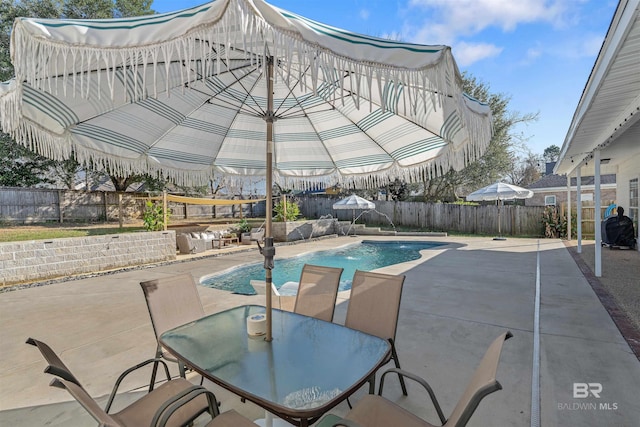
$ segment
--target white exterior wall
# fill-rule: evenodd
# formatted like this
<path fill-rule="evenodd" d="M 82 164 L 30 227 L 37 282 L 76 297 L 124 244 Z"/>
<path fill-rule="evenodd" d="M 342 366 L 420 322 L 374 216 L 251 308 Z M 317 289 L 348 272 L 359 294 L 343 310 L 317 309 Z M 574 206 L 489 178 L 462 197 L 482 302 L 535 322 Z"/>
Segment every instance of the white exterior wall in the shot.
<path fill-rule="evenodd" d="M 630 180 L 640 178 L 640 155 L 635 155 L 625 162 L 619 165 L 618 170 L 617 177 L 618 191 L 617 195 L 618 199 L 618 205 L 625 207 L 625 214 L 629 216 L 632 215 L 629 208 L 630 204 Z M 637 237 L 636 250 L 640 251 L 640 219 L 638 214 L 633 220 Z"/>
<path fill-rule="evenodd" d="M 626 210 L 629 205 L 630 194 L 629 185 L 629 181 L 635 178 L 640 178 L 640 155 L 636 155 L 618 166 L 617 181 L 618 190 L 617 195 L 618 205 L 623 206 Z"/>

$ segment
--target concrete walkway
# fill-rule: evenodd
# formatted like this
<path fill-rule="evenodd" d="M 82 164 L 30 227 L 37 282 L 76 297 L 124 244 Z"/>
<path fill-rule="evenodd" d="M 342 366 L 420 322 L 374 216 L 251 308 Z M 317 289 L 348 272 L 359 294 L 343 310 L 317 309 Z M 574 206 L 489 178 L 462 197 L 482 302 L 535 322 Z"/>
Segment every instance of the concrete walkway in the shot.
<path fill-rule="evenodd" d="M 440 237 L 402 237 L 402 239 L 442 241 L 448 245 L 424 251 L 422 260 L 387 267 L 381 271 L 406 274 L 397 337 L 398 352 L 403 367 L 426 378 L 434 388 L 446 415 L 451 411 L 489 343 L 502 331 L 511 330 L 515 337 L 505 343 L 498 375 L 504 389 L 486 397 L 468 425 L 473 426 L 531 426 L 532 402 L 541 408 L 534 416 L 541 426 L 640 426 L 640 406 L 636 403 L 640 390 L 640 364 L 560 240 L 468 238 Z M 23 343 L 29 337 L 40 339 L 53 346 L 93 396 L 106 396 L 119 372 L 155 353 L 155 341 L 139 281 L 187 272 L 198 278 L 245 263 L 262 260 L 255 249 L 222 256 L 203 258 L 0 293 L 0 426 L 92 426 L 93 421 L 66 392 L 48 386 L 51 377 L 42 373 L 45 363 L 36 349 Z M 390 379 L 385 395 L 434 423 L 438 420 L 432 406 L 418 388 L 410 385 L 408 398 L 402 397 L 396 380 Z M 207 314 L 245 303 L 263 303 L 259 296 L 243 296 L 201 287 L 199 291 Z M 277 257 L 293 256 L 300 253 L 355 243 L 362 238 L 342 237 L 277 247 Z M 253 419 L 263 416 L 262 410 L 212 386 L 222 403 L 222 411 L 233 407 Z M 532 390 L 536 284 L 540 287 L 539 330 L 539 390 Z M 573 398 L 576 383 L 591 383 L 594 391 L 601 385 L 600 397 Z M 348 302 L 348 293 L 340 298 L 334 321 L 343 322 Z M 149 377 L 146 371 L 124 387 L 132 390 L 143 386 Z M 341 415 L 349 409 L 342 403 L 333 412 Z M 398 240 L 393 237 L 365 237 L 369 239 Z M 122 396 L 123 402 L 136 396 L 132 393 Z"/>

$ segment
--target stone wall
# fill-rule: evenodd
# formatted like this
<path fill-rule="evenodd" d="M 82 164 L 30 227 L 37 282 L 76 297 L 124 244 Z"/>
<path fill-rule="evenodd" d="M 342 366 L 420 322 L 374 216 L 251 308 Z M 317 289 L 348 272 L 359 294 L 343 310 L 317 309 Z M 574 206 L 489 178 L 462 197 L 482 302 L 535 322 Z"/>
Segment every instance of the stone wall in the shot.
<path fill-rule="evenodd" d="M 89 273 L 176 259 L 176 240 L 174 231 L 162 231 L 158 232 L 142 232 L 45 240 L 38 240 L 0 243 L 0 286 L 44 280 L 73 275 Z"/>

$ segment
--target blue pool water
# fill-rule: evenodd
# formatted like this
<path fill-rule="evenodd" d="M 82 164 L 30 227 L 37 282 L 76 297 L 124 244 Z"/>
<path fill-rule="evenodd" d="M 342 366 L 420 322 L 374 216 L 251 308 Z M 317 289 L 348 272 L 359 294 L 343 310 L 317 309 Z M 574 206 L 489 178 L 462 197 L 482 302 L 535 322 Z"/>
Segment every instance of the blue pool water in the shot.
<path fill-rule="evenodd" d="M 365 270 L 372 270 L 386 266 L 418 259 L 420 258 L 419 251 L 443 245 L 444 243 L 429 242 L 383 241 L 364 241 L 359 244 L 347 246 L 329 251 L 321 251 L 284 259 L 276 259 L 272 275 L 274 283 L 278 289 L 286 282 L 295 282 L 299 280 L 302 268 L 306 263 L 325 266 L 345 268 L 341 277 L 340 290 L 350 289 L 351 281 L 356 269 Z M 255 294 L 254 289 L 250 284 L 250 280 L 265 280 L 265 273 L 262 262 L 240 267 L 226 273 L 207 277 L 202 281 L 202 285 L 244 294 Z"/>

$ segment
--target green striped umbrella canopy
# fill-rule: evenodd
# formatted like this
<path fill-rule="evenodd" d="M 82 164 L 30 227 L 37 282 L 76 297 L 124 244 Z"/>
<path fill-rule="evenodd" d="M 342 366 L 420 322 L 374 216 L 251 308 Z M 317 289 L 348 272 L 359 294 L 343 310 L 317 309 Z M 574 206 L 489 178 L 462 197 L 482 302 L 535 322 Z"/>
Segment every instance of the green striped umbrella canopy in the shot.
<path fill-rule="evenodd" d="M 491 136 L 490 108 L 463 94 L 460 74 L 449 47 L 418 45 L 360 35 L 325 25 L 270 5 L 261 0 L 218 0 L 189 9 L 151 16 L 104 20 L 58 20 L 18 18 L 13 27 L 11 49 L 16 78 L 0 86 L 0 126 L 20 143 L 50 158 L 65 159 L 73 154 L 79 161 L 108 167 L 112 174 L 160 173 L 180 184 L 203 185 L 219 173 L 229 177 L 266 176 L 269 213 L 272 181 L 292 189 L 340 183 L 361 186 L 379 185 L 397 177 L 411 182 L 452 168 L 459 169 L 485 151 Z M 270 236 L 270 215 L 265 235 Z"/>
<path fill-rule="evenodd" d="M 72 151 L 81 160 L 103 163 L 123 174 L 159 171 L 181 183 L 206 183 L 215 172 L 236 176 L 265 175 L 266 118 L 273 117 L 273 179 L 280 184 L 296 188 L 323 183 L 376 184 L 376 180 L 398 177 L 410 180 L 453 167 L 459 169 L 483 152 L 491 136 L 489 108 L 462 94 L 460 76 L 449 47 L 417 45 L 359 35 L 318 23 L 272 6 L 260 0 L 219 0 L 190 9 L 145 17 L 105 20 L 57 20 L 18 18 L 12 33 L 12 58 L 17 78 L 0 88 L 3 130 L 37 151 L 55 159 L 66 159 Z M 267 62 L 273 58 L 273 107 L 270 115 L 267 96 Z"/>

